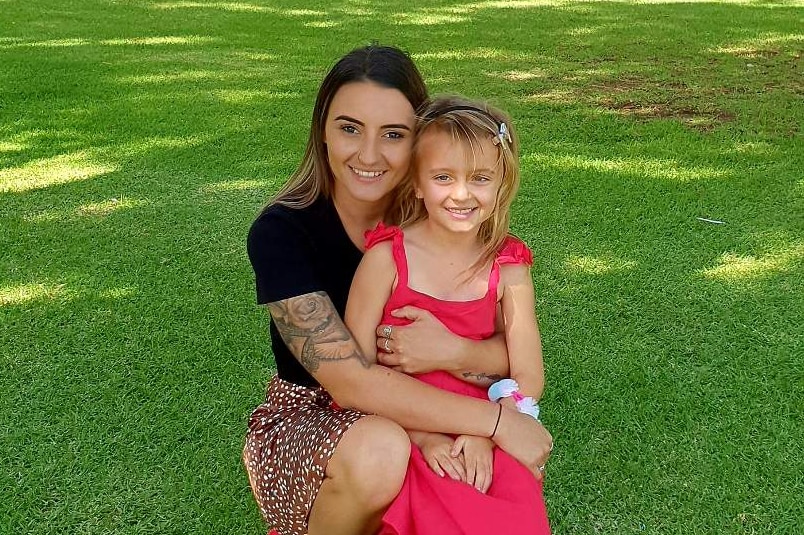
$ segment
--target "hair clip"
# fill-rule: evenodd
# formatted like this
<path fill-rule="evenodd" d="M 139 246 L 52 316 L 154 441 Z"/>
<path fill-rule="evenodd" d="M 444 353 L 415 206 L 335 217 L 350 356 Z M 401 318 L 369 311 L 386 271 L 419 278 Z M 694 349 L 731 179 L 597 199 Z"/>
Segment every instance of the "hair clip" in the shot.
<path fill-rule="evenodd" d="M 498 145 L 503 142 L 506 141 L 511 144 L 512 140 L 506 124 L 507 123 L 501 122 L 499 126 L 498 133 L 494 140 L 494 145 Z"/>

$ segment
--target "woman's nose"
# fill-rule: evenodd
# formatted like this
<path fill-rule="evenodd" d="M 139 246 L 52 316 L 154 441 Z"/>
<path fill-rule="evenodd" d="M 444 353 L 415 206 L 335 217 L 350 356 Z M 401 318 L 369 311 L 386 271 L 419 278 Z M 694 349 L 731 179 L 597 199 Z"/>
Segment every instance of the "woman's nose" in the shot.
<path fill-rule="evenodd" d="M 358 153 L 358 161 L 363 164 L 370 166 L 377 163 L 380 159 L 379 148 L 375 139 L 364 138 L 360 145 Z"/>

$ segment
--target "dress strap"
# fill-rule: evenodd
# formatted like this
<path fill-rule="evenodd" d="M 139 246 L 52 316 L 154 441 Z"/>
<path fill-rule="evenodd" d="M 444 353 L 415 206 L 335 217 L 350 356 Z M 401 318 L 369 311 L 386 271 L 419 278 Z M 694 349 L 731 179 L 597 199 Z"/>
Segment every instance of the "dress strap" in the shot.
<path fill-rule="evenodd" d="M 407 287 L 408 277 L 408 268 L 404 245 L 404 234 L 400 227 L 391 225 L 387 226 L 380 221 L 376 228 L 365 232 L 364 236 L 366 249 L 369 249 L 378 243 L 391 240 L 392 244 L 392 254 L 397 271 L 398 280 L 397 285 L 401 287 Z"/>
<path fill-rule="evenodd" d="M 497 290 L 499 282 L 500 274 L 500 266 L 496 258 L 492 263 L 491 270 L 489 277 L 487 294 L 486 294 L 489 299 L 495 302 L 497 301 Z"/>
<path fill-rule="evenodd" d="M 509 235 L 505 239 L 497 255 L 496 259 L 499 264 L 525 264 L 529 266 L 533 265 L 533 257 L 531 252 L 527 245 L 521 240 L 513 235 Z"/>
<path fill-rule="evenodd" d="M 397 287 L 406 288 L 408 287 L 408 264 L 404 244 L 404 234 L 400 228 L 399 231 L 394 235 L 392 245 L 392 252 L 397 271 L 398 280 L 397 283 Z"/>
<path fill-rule="evenodd" d="M 533 259 L 531 251 L 523 241 L 513 235 L 509 235 L 505 239 L 497 255 L 492 264 L 492 268 L 489 279 L 489 289 L 488 294 L 496 297 L 500 276 L 500 266 L 504 264 L 524 264 L 530 266 L 532 265 Z"/>

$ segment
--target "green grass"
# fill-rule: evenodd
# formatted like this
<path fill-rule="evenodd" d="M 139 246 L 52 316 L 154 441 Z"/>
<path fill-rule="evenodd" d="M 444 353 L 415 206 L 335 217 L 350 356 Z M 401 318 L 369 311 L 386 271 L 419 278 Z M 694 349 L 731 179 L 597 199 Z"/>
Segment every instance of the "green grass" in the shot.
<path fill-rule="evenodd" d="M 550 463 L 546 496 L 555 534 L 798 533 L 804 524 L 804 170 L 802 62 L 804 15 L 800 1 L 690 3 L 421 1 L 403 9 L 381 2 L 66 0 L 0 0 L 0 505 L 0 533 L 264 533 L 239 457 L 248 413 L 259 402 L 271 369 L 264 312 L 254 305 L 253 280 L 244 245 L 247 228 L 262 203 L 286 179 L 301 155 L 317 84 L 338 55 L 374 39 L 411 51 L 434 92 L 459 92 L 489 99 L 512 113 L 523 142 L 523 186 L 515 207 L 514 231 L 532 245 L 548 381 L 543 413 L 558 445 Z"/>

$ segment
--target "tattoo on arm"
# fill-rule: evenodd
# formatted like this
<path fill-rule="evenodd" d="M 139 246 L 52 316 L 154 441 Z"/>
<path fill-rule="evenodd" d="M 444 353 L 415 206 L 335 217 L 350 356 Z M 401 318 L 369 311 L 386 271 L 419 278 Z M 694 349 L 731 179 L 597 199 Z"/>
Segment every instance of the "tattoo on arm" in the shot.
<path fill-rule="evenodd" d="M 355 359 L 366 369 L 372 364 L 365 358 L 349 331 L 343 323 L 329 298 L 325 292 L 314 292 L 307 294 L 268 304 L 270 313 L 284 342 L 310 373 L 316 372 L 322 362 L 339 361 Z"/>
<path fill-rule="evenodd" d="M 467 379 L 473 379 L 481 383 L 490 385 L 495 382 L 504 378 L 498 374 L 488 374 L 481 372 L 476 373 L 469 371 L 462 373 L 462 376 Z"/>

